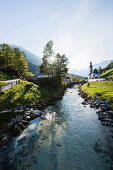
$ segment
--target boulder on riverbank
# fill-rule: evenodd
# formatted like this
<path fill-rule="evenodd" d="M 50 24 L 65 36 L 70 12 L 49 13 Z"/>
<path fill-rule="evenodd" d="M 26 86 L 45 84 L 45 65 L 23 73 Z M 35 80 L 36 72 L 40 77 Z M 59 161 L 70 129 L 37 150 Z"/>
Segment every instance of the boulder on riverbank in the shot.
<path fill-rule="evenodd" d="M 1 135 L 0 138 L 0 145 L 3 146 L 7 144 L 10 140 L 12 137 L 13 136 L 9 133 L 5 133 Z"/>

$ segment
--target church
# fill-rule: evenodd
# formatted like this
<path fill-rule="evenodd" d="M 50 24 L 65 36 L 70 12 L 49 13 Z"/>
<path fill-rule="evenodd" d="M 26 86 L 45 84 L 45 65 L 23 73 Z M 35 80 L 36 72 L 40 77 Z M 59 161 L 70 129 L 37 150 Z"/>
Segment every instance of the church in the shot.
<path fill-rule="evenodd" d="M 90 68 L 89 66 L 90 72 L 88 76 L 88 79 L 99 79 L 100 78 L 99 71 L 98 73 L 97 69 L 94 69 L 93 71 L 93 66 L 91 61 L 90 64 Z"/>

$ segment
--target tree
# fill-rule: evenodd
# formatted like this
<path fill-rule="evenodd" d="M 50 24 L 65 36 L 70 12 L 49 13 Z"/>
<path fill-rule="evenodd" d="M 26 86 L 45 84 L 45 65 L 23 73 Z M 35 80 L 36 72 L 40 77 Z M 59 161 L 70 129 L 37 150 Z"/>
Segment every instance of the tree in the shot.
<path fill-rule="evenodd" d="M 26 74 L 28 70 L 28 66 L 26 61 L 25 58 L 25 54 L 17 48 L 12 49 L 12 47 L 10 45 L 6 44 L 1 44 L 0 47 L 0 71 L 7 72 L 5 73 L 12 74 L 17 76 L 21 76 Z"/>
<path fill-rule="evenodd" d="M 42 74 L 46 74 L 47 75 L 52 74 L 51 63 L 50 61 L 53 55 L 53 41 L 49 41 L 44 48 L 43 53 L 42 63 L 39 67 L 40 71 Z"/>
<path fill-rule="evenodd" d="M 102 67 L 99 67 L 98 70 L 99 74 L 103 73 L 102 72 Z"/>
<path fill-rule="evenodd" d="M 57 55 L 55 57 L 55 62 L 53 64 L 53 72 L 56 78 L 60 81 L 61 81 L 61 77 L 63 77 L 67 74 L 68 70 L 67 66 L 68 64 L 68 60 L 65 55 L 60 55 L 58 52 Z"/>
<path fill-rule="evenodd" d="M 40 73 L 48 75 L 51 74 L 55 76 L 57 80 L 57 81 L 61 82 L 61 77 L 65 76 L 68 71 L 67 64 L 68 66 L 68 60 L 65 55 L 60 55 L 58 52 L 55 56 L 54 54 L 52 46 L 53 48 L 53 41 L 49 41 L 44 48 L 43 54 L 42 63 L 39 67 L 40 71 Z"/>
<path fill-rule="evenodd" d="M 10 47 L 12 46 L 8 46 L 10 45 L 3 43 L 5 44 L 1 44 L 0 47 L 0 71 L 1 69 L 4 70 L 13 70 L 14 68 L 14 53 L 12 48 Z"/>
<path fill-rule="evenodd" d="M 21 50 L 20 52 L 20 49 L 16 48 L 14 48 L 15 62 L 15 71 L 16 71 L 18 76 L 22 76 L 26 75 L 27 71 L 28 71 L 28 67 L 27 63 L 25 59 L 26 58 L 25 53 L 24 54 Z"/>

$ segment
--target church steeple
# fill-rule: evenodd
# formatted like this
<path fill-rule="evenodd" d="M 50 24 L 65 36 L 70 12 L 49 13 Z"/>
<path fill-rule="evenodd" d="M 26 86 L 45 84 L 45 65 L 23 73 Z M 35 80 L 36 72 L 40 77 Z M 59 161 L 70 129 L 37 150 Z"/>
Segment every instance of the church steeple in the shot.
<path fill-rule="evenodd" d="M 90 62 L 90 74 L 93 73 L 93 69 L 92 62 Z"/>

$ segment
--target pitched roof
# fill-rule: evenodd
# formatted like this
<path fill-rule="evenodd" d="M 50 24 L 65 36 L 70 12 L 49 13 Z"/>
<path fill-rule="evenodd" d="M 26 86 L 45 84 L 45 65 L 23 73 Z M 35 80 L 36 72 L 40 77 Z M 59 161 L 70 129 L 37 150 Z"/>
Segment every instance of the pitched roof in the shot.
<path fill-rule="evenodd" d="M 96 70 L 98 69 L 94 69 L 93 73 L 98 74 L 100 73 Z"/>

